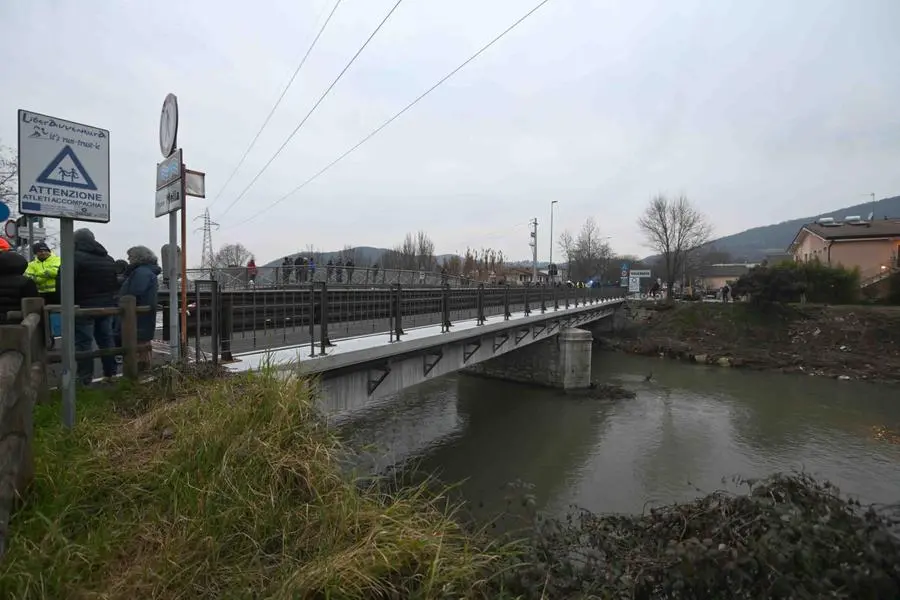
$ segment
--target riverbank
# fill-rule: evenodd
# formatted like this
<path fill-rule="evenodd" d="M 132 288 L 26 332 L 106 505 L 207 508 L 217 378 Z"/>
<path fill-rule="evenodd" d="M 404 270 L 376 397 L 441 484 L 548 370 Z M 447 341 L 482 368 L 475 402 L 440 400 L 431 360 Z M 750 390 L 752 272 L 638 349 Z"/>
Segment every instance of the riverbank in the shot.
<path fill-rule="evenodd" d="M 486 575 L 496 571 L 507 550 L 462 529 L 446 499 L 423 486 L 387 491 L 349 478 L 338 464 L 342 446 L 316 415 L 308 386 L 264 374 L 200 382 L 172 380 L 140 389 L 118 388 L 79 393 L 78 424 L 71 433 L 59 426 L 58 406 L 38 406 L 35 415 L 35 481 L 11 522 L 8 551 L 0 567 L 0 597 L 7 598 L 383 598 L 492 597 Z"/>
<path fill-rule="evenodd" d="M 617 335 L 604 339 L 605 346 L 632 353 L 651 356 L 663 356 L 700 363 L 838 378 L 896 383 L 900 382 L 900 308 L 868 306 L 774 305 L 762 308 L 746 303 L 709 303 L 691 302 L 672 305 L 635 304 L 629 307 L 629 326 Z"/>
<path fill-rule="evenodd" d="M 773 588 L 811 597 L 850 590 L 841 597 L 895 598 L 900 591 L 900 545 L 888 532 L 889 522 L 874 516 L 863 516 L 857 505 L 805 477 L 781 477 L 749 484 L 746 495 L 718 493 L 633 516 L 574 513 L 569 520 L 539 517 L 519 542 L 500 542 L 468 528 L 432 479 L 418 486 L 392 480 L 388 486 L 351 477 L 341 466 L 346 449 L 318 415 L 307 381 L 282 381 L 267 373 L 201 381 L 184 379 L 166 368 L 152 385 L 91 390 L 79 394 L 79 421 L 72 433 L 61 429 L 57 405 L 38 406 L 35 415 L 35 481 L 13 518 L 8 552 L 0 564 L 0 597 L 21 598 L 408 598 L 539 599 L 605 597 L 774 597 Z M 558 402 L 593 403 L 559 397 Z"/>

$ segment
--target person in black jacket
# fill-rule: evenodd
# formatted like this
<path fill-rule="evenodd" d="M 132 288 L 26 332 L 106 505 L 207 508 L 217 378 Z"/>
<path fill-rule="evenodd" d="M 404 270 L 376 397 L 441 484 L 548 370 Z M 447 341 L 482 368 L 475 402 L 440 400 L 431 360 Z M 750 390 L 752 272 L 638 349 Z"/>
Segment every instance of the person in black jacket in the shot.
<path fill-rule="evenodd" d="M 8 311 L 21 311 L 21 299 L 31 297 L 40 297 L 34 280 L 24 275 L 29 263 L 23 256 L 9 250 L 0 251 L 0 323 L 6 324 L 10 323 L 6 318 Z"/>
<path fill-rule="evenodd" d="M 115 261 L 101 244 L 97 242 L 93 233 L 88 229 L 79 229 L 74 232 L 74 252 L 75 304 L 81 308 L 111 307 L 116 305 L 115 296 L 119 289 L 117 267 Z M 114 348 L 114 316 L 78 317 L 75 323 L 75 343 L 76 351 L 90 351 L 95 341 L 99 349 Z M 85 385 L 89 385 L 93 379 L 94 361 L 90 359 L 78 361 L 77 374 L 80 382 Z M 104 377 L 112 377 L 116 374 L 117 366 L 115 356 L 103 356 L 101 360 Z M 62 264 L 61 270 L 67 269 L 70 265 Z"/>

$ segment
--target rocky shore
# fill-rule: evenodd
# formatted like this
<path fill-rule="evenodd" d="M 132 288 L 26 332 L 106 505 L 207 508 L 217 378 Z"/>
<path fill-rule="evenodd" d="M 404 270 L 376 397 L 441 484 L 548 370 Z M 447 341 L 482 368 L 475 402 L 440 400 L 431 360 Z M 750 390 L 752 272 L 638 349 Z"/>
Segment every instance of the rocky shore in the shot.
<path fill-rule="evenodd" d="M 829 377 L 837 379 L 900 383 L 900 308 L 867 306 L 773 306 L 762 308 L 747 304 L 681 303 L 673 306 L 665 305 L 633 304 L 628 307 L 629 324 L 623 331 L 602 341 L 605 347 L 642 355 L 666 357 L 703 364 Z"/>

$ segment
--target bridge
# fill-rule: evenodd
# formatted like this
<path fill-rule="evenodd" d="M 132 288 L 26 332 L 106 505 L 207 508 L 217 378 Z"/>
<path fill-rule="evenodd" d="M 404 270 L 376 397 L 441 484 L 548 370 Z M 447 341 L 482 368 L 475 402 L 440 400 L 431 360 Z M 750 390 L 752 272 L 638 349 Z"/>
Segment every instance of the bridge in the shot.
<path fill-rule="evenodd" d="M 330 411 L 338 412 L 394 393 L 427 380 L 460 370 L 501 378 L 566 389 L 584 387 L 590 384 L 590 357 L 592 334 L 578 327 L 612 326 L 612 319 L 625 300 L 619 288 L 522 287 L 478 285 L 474 287 L 429 286 L 408 288 L 398 284 L 384 288 L 338 287 L 319 282 L 287 288 L 240 290 L 218 289 L 215 282 L 200 282 L 188 298 L 192 309 L 188 326 L 194 358 L 221 362 L 231 371 L 244 371 L 268 366 L 319 376 L 321 393 Z"/>

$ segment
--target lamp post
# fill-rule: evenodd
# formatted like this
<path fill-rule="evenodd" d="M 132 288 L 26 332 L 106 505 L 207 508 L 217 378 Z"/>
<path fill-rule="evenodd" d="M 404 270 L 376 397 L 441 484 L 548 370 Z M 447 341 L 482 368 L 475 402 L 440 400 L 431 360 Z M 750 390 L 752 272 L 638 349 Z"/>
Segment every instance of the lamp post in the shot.
<path fill-rule="evenodd" d="M 557 204 L 559 204 L 559 200 L 552 200 L 550 204 L 550 262 L 547 266 L 547 274 L 551 284 L 553 283 L 554 276 L 550 271 L 553 267 L 552 268 L 553 262 L 553 207 Z"/>
<path fill-rule="evenodd" d="M 550 232 L 549 255 L 549 262 L 552 263 L 553 261 L 553 234 L 554 212 L 554 205 L 558 204 L 558 200 L 553 200 L 550 204 Z"/>

